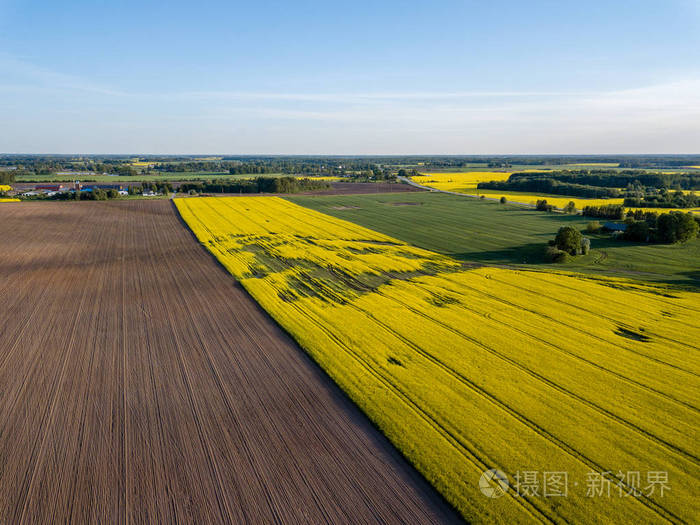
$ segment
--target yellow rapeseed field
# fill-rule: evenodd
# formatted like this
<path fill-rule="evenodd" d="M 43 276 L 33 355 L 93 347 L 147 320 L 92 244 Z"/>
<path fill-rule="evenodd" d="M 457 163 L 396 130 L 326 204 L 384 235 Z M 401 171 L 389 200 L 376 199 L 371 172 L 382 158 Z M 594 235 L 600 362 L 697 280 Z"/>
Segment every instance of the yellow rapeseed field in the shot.
<path fill-rule="evenodd" d="M 14 198 L 0 198 L 0 203 L 15 202 L 20 202 L 20 199 Z"/>
<path fill-rule="evenodd" d="M 412 177 L 412 180 L 420 184 L 442 190 L 470 193 L 475 190 L 479 182 L 500 181 L 506 181 L 512 173 L 496 172 L 447 172 L 445 173 L 423 174 Z"/>
<path fill-rule="evenodd" d="M 343 181 L 347 181 L 348 179 L 344 177 L 336 176 L 299 176 L 299 178 L 308 178 L 312 180 L 317 180 L 331 182 Z"/>
<path fill-rule="evenodd" d="M 621 279 L 593 278 L 571 273 L 544 273 L 496 268 L 469 268 L 446 256 L 423 250 L 365 228 L 296 205 L 277 197 L 176 198 L 176 207 L 196 236 L 362 409 L 417 468 L 468 520 L 489 523 L 517 523 L 543 521 L 592 523 L 694 521 L 699 474 L 700 362 L 698 355 L 700 303 L 697 293 Z M 494 468 L 504 472 L 510 486 L 502 498 L 490 498 L 478 488 L 483 471 Z"/>
<path fill-rule="evenodd" d="M 0 184 L 0 192 L 4 192 L 12 190 L 11 186 L 7 185 L 4 185 Z"/>

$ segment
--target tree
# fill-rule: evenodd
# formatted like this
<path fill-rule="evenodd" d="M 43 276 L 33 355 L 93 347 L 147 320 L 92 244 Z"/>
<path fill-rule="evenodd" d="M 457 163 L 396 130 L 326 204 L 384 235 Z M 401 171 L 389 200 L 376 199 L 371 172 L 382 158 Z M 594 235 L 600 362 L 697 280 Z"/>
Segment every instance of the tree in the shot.
<path fill-rule="evenodd" d="M 542 211 L 552 211 L 553 207 L 552 205 L 548 204 L 546 200 L 538 200 L 536 204 L 536 209 Z"/>
<path fill-rule="evenodd" d="M 648 223 L 645 221 L 630 221 L 628 218 L 626 229 L 622 237 L 626 240 L 642 242 L 647 242 L 649 238 L 650 231 Z"/>
<path fill-rule="evenodd" d="M 506 204 L 507 202 L 507 198 L 504 196 L 503 195 L 500 199 L 500 203 L 502 204 Z"/>
<path fill-rule="evenodd" d="M 572 214 L 576 212 L 576 206 L 574 201 L 569 201 L 569 203 L 564 207 L 564 211 L 569 214 Z"/>
<path fill-rule="evenodd" d="M 658 217 L 657 224 L 657 231 L 660 242 L 671 243 L 685 242 L 698 236 L 698 224 L 694 219 L 690 213 L 677 212 L 663 213 Z"/>
<path fill-rule="evenodd" d="M 560 227 L 555 238 L 555 247 L 572 255 L 580 254 L 581 248 L 582 234 L 576 229 L 570 226 Z"/>
<path fill-rule="evenodd" d="M 583 255 L 587 255 L 589 253 L 591 244 L 590 239 L 584 237 L 581 242 L 581 250 Z"/>

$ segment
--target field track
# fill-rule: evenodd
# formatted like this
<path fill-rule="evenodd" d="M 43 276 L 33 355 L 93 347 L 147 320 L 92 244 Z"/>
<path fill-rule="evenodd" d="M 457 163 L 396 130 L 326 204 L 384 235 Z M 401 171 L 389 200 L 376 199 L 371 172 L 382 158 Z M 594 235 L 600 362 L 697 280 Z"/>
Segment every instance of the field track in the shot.
<path fill-rule="evenodd" d="M 169 201 L 30 203 L 1 206 L 2 241 L 0 259 L 0 523 L 97 522 L 105 523 L 242 522 L 346 523 L 383 522 L 423 523 L 453 521 L 455 516 L 336 387 L 186 231 Z"/>

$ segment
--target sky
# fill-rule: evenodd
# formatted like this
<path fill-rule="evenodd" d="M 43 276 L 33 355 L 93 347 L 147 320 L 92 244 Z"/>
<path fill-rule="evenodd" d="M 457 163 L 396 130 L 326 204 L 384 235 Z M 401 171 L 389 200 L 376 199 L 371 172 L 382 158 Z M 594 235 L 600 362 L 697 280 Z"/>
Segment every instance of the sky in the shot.
<path fill-rule="evenodd" d="M 0 153 L 261 154 L 553 154 L 700 153 L 700 0 L 478 1 L 207 1 L 36 1 L 0 0 Z"/>

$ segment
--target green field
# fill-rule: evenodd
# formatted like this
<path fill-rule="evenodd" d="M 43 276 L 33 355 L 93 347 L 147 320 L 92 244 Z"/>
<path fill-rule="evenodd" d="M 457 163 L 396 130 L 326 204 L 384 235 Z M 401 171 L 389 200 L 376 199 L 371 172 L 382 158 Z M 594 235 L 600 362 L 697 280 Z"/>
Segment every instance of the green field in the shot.
<path fill-rule="evenodd" d="M 76 180 L 91 181 L 103 183 L 137 182 L 146 181 L 186 181 L 209 180 L 214 178 L 237 179 L 249 179 L 260 175 L 254 174 L 244 174 L 232 175 L 227 172 L 171 172 L 162 174 L 158 173 L 130 176 L 94 175 L 53 175 L 41 176 L 37 175 L 25 176 L 18 176 L 16 182 L 20 183 L 25 182 L 70 182 Z M 268 173 L 260 176 L 271 177 L 280 177 L 284 175 L 280 173 Z"/>
<path fill-rule="evenodd" d="M 613 240 L 608 235 L 590 235 L 592 248 L 591 253 L 564 264 L 549 264 L 544 261 L 544 247 L 561 226 L 572 225 L 583 229 L 591 219 L 578 216 L 542 212 L 514 205 L 437 193 L 421 193 L 344 196 L 287 196 L 291 201 L 381 232 L 429 250 L 447 254 L 462 260 L 490 264 L 524 265 L 550 269 L 559 269 L 617 275 L 662 282 L 700 286 L 700 239 L 684 245 L 652 245 Z"/>

